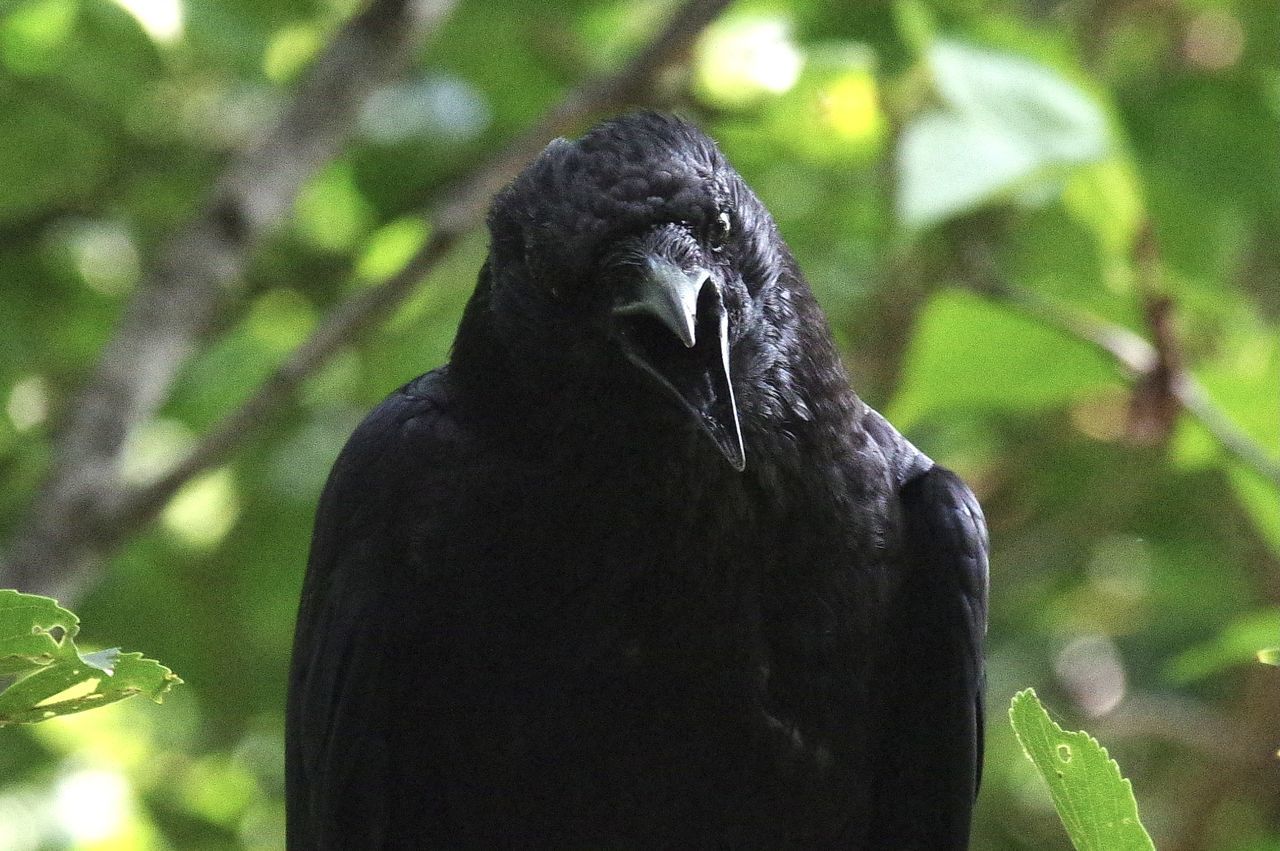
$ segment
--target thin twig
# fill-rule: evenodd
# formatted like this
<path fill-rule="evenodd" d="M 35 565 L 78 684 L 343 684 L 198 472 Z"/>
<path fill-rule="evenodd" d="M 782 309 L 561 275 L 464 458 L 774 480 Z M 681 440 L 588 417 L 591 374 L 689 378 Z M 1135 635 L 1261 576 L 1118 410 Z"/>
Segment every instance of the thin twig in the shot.
<path fill-rule="evenodd" d="M 75 551 L 45 545 L 37 560 L 19 558 L 0 583 L 48 588 L 47 570 L 64 577 L 85 570 L 86 562 L 107 552 L 155 515 L 182 485 L 201 472 L 224 461 L 248 441 L 256 430 L 292 403 L 299 387 L 334 355 L 385 319 L 414 289 L 462 235 L 479 223 L 491 195 L 511 180 L 548 141 L 594 115 L 652 101 L 651 92 L 664 70 L 685 58 L 699 33 L 729 5 L 730 0 L 689 0 L 676 11 L 667 25 L 622 69 L 576 87 L 536 125 L 460 180 L 431 214 L 431 238 L 405 266 L 384 283 L 339 305 L 313 334 L 242 405 L 225 416 L 180 463 L 157 480 L 131 489 L 114 491 L 111 500 L 95 499 L 92 512 L 56 517 L 56 522 L 83 525 Z"/>
<path fill-rule="evenodd" d="M 438 231 L 405 266 L 384 283 L 344 302 L 331 313 L 325 322 L 264 381 L 245 402 L 222 418 L 189 454 L 159 478 L 127 493 L 116 510 L 114 524 L 123 530 L 135 529 L 155 515 L 182 485 L 201 472 L 225 460 L 278 411 L 289 403 L 302 383 L 359 334 L 375 325 L 404 300 L 454 244 L 458 235 Z"/>
<path fill-rule="evenodd" d="M 1247 434 L 1214 403 L 1206 390 L 1193 374 L 1179 364 L 1171 368 L 1169 357 L 1162 358 L 1156 346 L 1130 329 L 1070 308 L 1010 282 L 1000 275 L 987 247 L 980 242 L 968 241 L 962 247 L 962 270 L 965 282 L 971 289 L 1012 306 L 1047 325 L 1057 328 L 1070 337 L 1090 344 L 1116 361 L 1128 379 L 1137 384 L 1158 369 L 1173 369 L 1168 380 L 1168 390 L 1183 410 L 1210 433 L 1220 446 L 1241 463 L 1280 488 L 1280 461 Z"/>
<path fill-rule="evenodd" d="M 1183 372 L 1173 382 L 1174 394 L 1185 411 L 1204 427 L 1226 451 L 1247 467 L 1261 475 L 1280 488 L 1280 462 L 1255 441 L 1215 404 L 1202 384 L 1189 373 Z"/>
<path fill-rule="evenodd" d="M 157 260 L 126 305 L 117 327 L 85 385 L 67 402 L 67 418 L 54 441 L 52 466 L 11 549 L 7 564 L 0 566 L 0 584 L 29 589 L 65 591 L 92 558 L 122 492 L 120 463 L 128 436 L 151 417 L 167 397 L 182 365 L 215 331 L 226 305 L 234 301 L 246 262 L 265 235 L 286 217 L 302 184 L 341 149 L 353 131 L 360 107 L 372 92 L 406 66 L 420 46 L 453 6 L 454 0 L 373 0 L 339 30 L 298 86 L 294 96 L 263 137 L 231 160 L 199 213 L 158 250 Z"/>

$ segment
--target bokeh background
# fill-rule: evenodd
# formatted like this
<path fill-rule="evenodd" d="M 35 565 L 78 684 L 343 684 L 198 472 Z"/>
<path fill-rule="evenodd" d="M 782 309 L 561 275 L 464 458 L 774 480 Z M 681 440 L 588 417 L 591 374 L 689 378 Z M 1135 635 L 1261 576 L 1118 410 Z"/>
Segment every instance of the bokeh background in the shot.
<path fill-rule="evenodd" d="M 1046 790 L 1012 738 L 1005 711 L 1015 690 L 1034 685 L 1062 724 L 1097 734 L 1132 780 L 1143 816 L 1161 849 L 1280 850 L 1280 671 L 1257 663 L 1254 652 L 1280 640 L 1280 5 L 1271 0 L 802 0 L 736 3 L 617 102 L 671 107 L 708 129 L 772 210 L 836 327 L 856 388 L 921 447 L 971 481 L 987 511 L 993 541 L 988 754 L 973 843 L 976 849 L 1067 848 Z M 142 516 L 114 520 L 73 559 L 24 573 L 13 559 L 35 495 L 65 448 L 57 440 L 87 403 L 82 392 L 129 301 L 143 297 L 189 221 L 209 223 L 201 204 L 294 99 L 316 59 L 361 7 L 353 0 L 2 0 L 0 21 L 0 550 L 11 562 L 0 583 L 56 592 L 84 618 L 84 641 L 145 651 L 186 678 L 162 707 L 139 700 L 0 734 L 0 849 L 282 848 L 282 708 L 288 650 L 314 505 L 330 464 L 359 417 L 398 384 L 442 362 L 487 244 L 471 209 L 385 319 L 365 322 L 207 468 Z M 618 69 L 685 7 L 673 2 L 461 2 L 437 3 L 438 25 L 361 94 L 330 150 L 307 162 L 259 230 L 225 226 L 248 260 L 218 281 L 209 321 L 156 367 L 178 370 L 125 432 L 106 487 L 127 493 L 165 474 L 340 307 L 373 293 L 446 224 L 431 212 L 460 187 L 487 194 L 485 164 L 582 85 Z M 88 522 L 89 509 L 55 518 L 63 531 Z M 177 294 L 201 261 L 172 269 Z M 578 132 L 592 116 L 567 111 L 564 132 Z"/>

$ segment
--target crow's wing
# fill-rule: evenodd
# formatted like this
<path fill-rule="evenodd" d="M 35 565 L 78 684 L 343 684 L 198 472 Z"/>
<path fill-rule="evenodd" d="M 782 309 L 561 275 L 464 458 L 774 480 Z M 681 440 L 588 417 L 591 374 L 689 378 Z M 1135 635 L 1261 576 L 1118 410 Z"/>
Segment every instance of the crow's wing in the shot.
<path fill-rule="evenodd" d="M 964 849 L 968 844 L 971 810 L 980 780 L 983 753 L 984 641 L 987 620 L 988 540 L 984 517 L 973 493 L 957 476 L 943 468 L 934 466 L 906 482 L 900 490 L 904 536 L 904 580 L 892 608 L 884 641 L 886 657 L 881 682 L 885 687 L 879 777 L 870 828 L 875 840 L 868 847 L 903 849 Z"/>
<path fill-rule="evenodd" d="M 442 369 L 420 377 L 387 398 L 354 432 L 334 466 L 320 502 L 297 623 L 286 720 L 287 757 L 288 845 L 290 849 L 379 848 L 392 841 L 395 777 L 392 768 L 395 746 L 391 682 L 407 650 L 397 641 L 395 613 L 404 601 L 390 598 L 391 589 L 413 588 L 410 530 L 421 529 L 421 521 L 406 515 L 422 504 L 418 494 L 447 488 L 461 437 L 449 410 L 446 372 Z M 420 800 L 419 815 L 432 806 L 431 799 Z"/>

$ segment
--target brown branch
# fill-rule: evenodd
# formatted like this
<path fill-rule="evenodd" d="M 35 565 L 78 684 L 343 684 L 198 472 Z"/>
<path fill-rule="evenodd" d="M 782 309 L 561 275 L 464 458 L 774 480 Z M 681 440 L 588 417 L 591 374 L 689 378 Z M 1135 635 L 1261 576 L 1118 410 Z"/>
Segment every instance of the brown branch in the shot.
<path fill-rule="evenodd" d="M 342 348 L 379 323 L 408 296 L 460 237 L 479 222 L 492 195 L 509 182 L 554 137 L 594 114 L 624 108 L 643 100 L 662 71 L 688 51 L 697 35 L 729 4 L 729 0 L 691 0 L 675 13 L 669 22 L 632 61 L 615 73 L 583 84 L 547 113 L 539 123 L 506 146 L 493 159 L 472 170 L 431 214 L 431 238 L 395 275 L 377 287 L 338 306 L 328 318 L 244 404 L 224 417 L 191 453 L 164 476 L 132 493 L 121 509 L 117 524 L 130 529 L 152 517 L 187 480 L 225 460 L 259 427 L 292 401 L 301 384 Z"/>
<path fill-rule="evenodd" d="M 492 195 L 512 180 L 527 163 L 553 138 L 570 130 L 592 116 L 641 105 L 657 106 L 652 89 L 667 69 L 685 58 L 699 34 L 730 4 L 731 0 L 686 0 L 666 24 L 631 61 L 616 72 L 586 82 L 571 91 L 535 125 L 509 144 L 488 162 L 473 170 L 456 185 L 432 216 L 434 226 L 440 230 L 463 232 L 480 220 Z"/>
<path fill-rule="evenodd" d="M 1130 395 L 1126 431 L 1129 441 L 1139 445 L 1157 445 L 1167 440 L 1175 428 L 1182 407 L 1175 394 L 1175 386 L 1184 372 L 1180 343 L 1175 332 L 1173 300 L 1164 294 L 1159 247 L 1152 223 L 1146 220 L 1139 229 L 1132 246 L 1131 254 L 1142 300 L 1145 323 L 1150 332 L 1155 355 L 1154 364 L 1136 380 Z"/>
<path fill-rule="evenodd" d="M 964 281 L 971 289 L 1008 304 L 1075 339 L 1087 342 L 1116 361 L 1128 379 L 1137 384 L 1162 380 L 1169 395 L 1184 412 L 1205 428 L 1224 449 L 1241 463 L 1280 488 L 1280 462 L 1246 433 L 1214 403 L 1202 384 L 1183 366 L 1171 347 L 1167 308 L 1149 305 L 1148 321 L 1154 323 L 1153 334 L 1166 336 L 1155 345 L 1129 329 L 1074 310 L 1006 280 L 999 273 L 988 246 L 976 240 L 966 240 L 961 247 L 961 270 Z"/>
<path fill-rule="evenodd" d="M 125 307 L 118 325 L 85 385 L 68 401 L 68 417 L 55 440 L 52 466 L 0 571 L 0 584 L 33 590 L 65 591 L 92 560 L 99 539 L 110 525 L 124 486 L 118 471 L 127 436 L 151 417 L 166 398 L 182 364 L 215 331 L 219 315 L 234 296 L 249 257 L 266 234 L 284 219 L 304 181 L 340 150 L 354 128 L 360 106 L 375 89 L 407 65 L 423 41 L 451 8 L 454 0 L 374 0 L 340 29 L 306 75 L 274 125 L 256 142 L 230 161 L 200 212 L 159 249 L 157 260 Z"/>
<path fill-rule="evenodd" d="M 136 529 L 158 513 L 179 488 L 193 477 L 225 460 L 276 413 L 290 403 L 303 382 L 356 337 L 374 326 L 403 301 L 455 243 L 459 234 L 438 230 L 414 257 L 392 277 L 378 286 L 340 304 L 317 330 L 302 344 L 237 408 L 224 416 L 189 454 L 159 478 L 127 493 L 116 508 L 114 524 L 121 534 L 99 539 L 100 547 L 107 549 L 131 530 Z"/>
<path fill-rule="evenodd" d="M 230 457 L 260 427 L 292 402 L 300 386 L 335 354 L 382 321 L 436 265 L 458 239 L 480 221 L 491 195 L 511 180 L 548 140 L 595 115 L 653 101 L 650 93 L 668 67 L 684 59 L 699 33 L 729 5 L 730 0 L 687 0 L 666 25 L 624 68 L 576 87 L 536 125 L 458 182 L 431 214 L 431 238 L 404 267 L 384 283 L 338 306 L 317 330 L 241 406 L 224 417 L 186 458 L 157 480 L 120 494 L 97 516 L 101 518 L 78 544 L 82 558 L 93 558 L 110 550 L 146 521 L 153 517 L 188 479 Z M 64 552 L 50 552 L 36 569 L 76 570 L 71 565 L 57 566 Z M 30 563 L 19 562 L 15 575 L 43 588 Z M 6 576 L 0 586 L 14 581 Z"/>

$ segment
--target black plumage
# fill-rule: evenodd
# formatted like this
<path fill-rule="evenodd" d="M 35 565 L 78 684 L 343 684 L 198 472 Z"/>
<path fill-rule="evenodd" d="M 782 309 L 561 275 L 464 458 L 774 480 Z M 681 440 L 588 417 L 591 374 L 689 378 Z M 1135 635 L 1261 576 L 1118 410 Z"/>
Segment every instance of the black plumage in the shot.
<path fill-rule="evenodd" d="M 913 447 L 851 391 L 824 318 L 766 210 L 706 136 L 680 119 L 643 113 L 601 124 L 576 142 L 557 140 L 492 204 L 491 250 L 459 329 L 450 363 L 395 391 L 356 431 L 337 461 L 321 501 L 298 622 L 287 717 L 288 828 L 290 848 L 542 847 L 567 848 L 725 847 L 964 848 L 980 772 L 987 543 L 982 513 L 967 486 Z"/>

